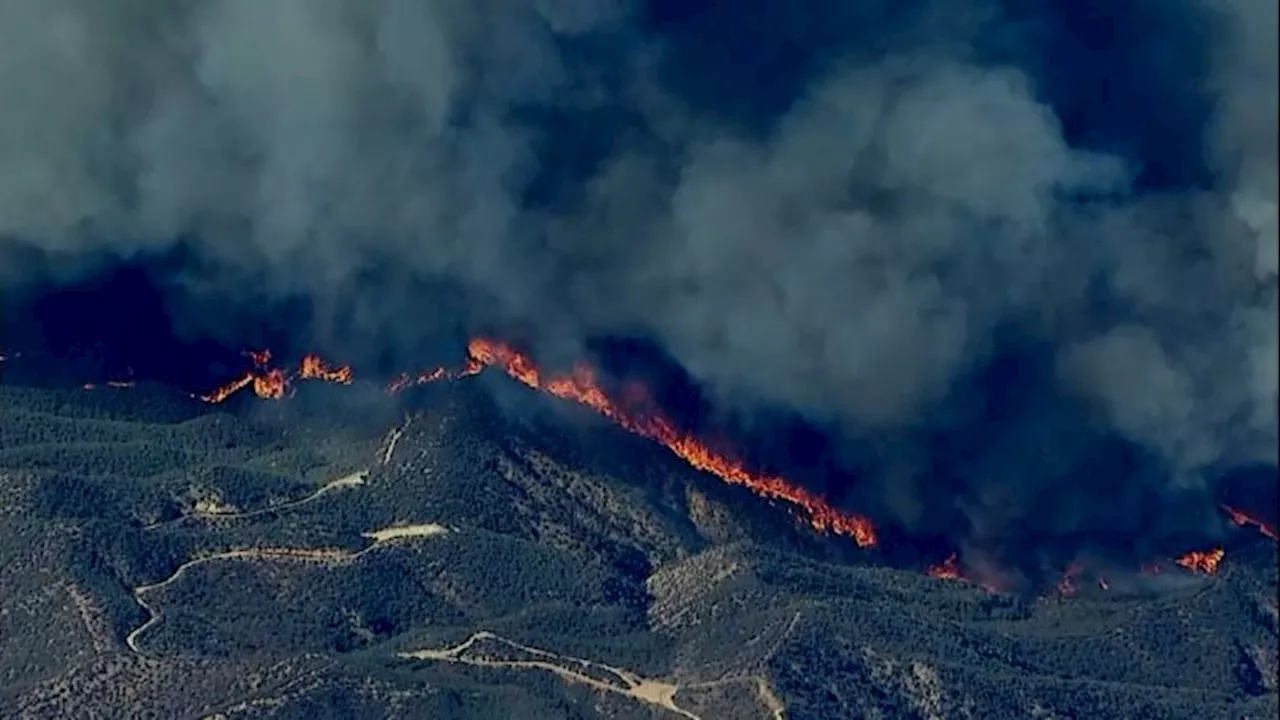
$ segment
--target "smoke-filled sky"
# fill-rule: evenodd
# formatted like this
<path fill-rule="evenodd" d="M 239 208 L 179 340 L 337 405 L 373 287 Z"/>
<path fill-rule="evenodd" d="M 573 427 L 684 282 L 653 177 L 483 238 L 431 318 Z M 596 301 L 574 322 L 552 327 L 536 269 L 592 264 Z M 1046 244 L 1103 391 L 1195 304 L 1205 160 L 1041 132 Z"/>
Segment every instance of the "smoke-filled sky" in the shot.
<path fill-rule="evenodd" d="M 182 246 L 200 260 L 175 275 L 174 321 L 195 333 L 226 332 L 227 319 L 207 310 L 293 297 L 311 298 L 317 335 L 346 333 L 391 349 L 446 326 L 519 324 L 548 349 L 568 353 L 586 337 L 617 332 L 652 339 L 723 403 L 765 403 L 843 428 L 904 428 L 952 412 L 956 386 L 1012 341 L 1049 357 L 1048 393 L 1163 457 L 1177 483 L 1194 483 L 1207 466 L 1277 460 L 1277 6 L 1275 0 L 1158 0 L 1057 2 L 1032 0 L 644 2 L 627 0 L 6 0 L 0 10 L 0 279 L 12 289 L 32 275 L 31 246 L 67 281 L 138 253 Z"/>

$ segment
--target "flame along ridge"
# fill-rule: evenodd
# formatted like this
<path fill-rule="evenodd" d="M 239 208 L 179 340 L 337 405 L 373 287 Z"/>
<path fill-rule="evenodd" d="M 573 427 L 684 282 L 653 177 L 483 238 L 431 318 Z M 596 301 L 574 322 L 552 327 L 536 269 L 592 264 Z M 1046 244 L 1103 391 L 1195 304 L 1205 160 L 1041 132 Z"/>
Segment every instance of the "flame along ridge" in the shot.
<path fill-rule="evenodd" d="M 859 547 L 874 547 L 878 541 L 874 525 L 869 518 L 834 507 L 819 496 L 780 476 L 752 472 L 741 462 L 716 452 L 660 414 L 632 415 L 605 392 L 590 366 L 580 364 L 571 373 L 561 376 L 545 376 L 528 356 L 497 340 L 477 337 L 468 344 L 468 360 L 461 369 L 451 370 L 441 367 L 415 375 L 402 374 L 387 385 L 388 392 L 398 392 L 410 386 L 474 375 L 489 367 L 499 369 L 515 380 L 531 388 L 587 406 L 629 432 L 657 442 L 695 468 L 711 473 L 729 484 L 746 487 L 762 497 L 785 502 L 797 508 L 815 530 L 850 537 Z M 268 350 L 246 353 L 255 367 L 238 378 L 202 397 L 206 402 L 220 403 L 249 386 L 258 397 L 277 400 L 290 392 L 295 379 L 350 383 L 355 376 L 350 366 L 332 366 L 315 354 L 304 357 L 297 371 L 289 374 L 269 367 L 272 357 Z"/>
<path fill-rule="evenodd" d="M 1269 525 L 1264 521 L 1241 510 L 1225 504 L 1219 506 L 1225 512 L 1232 523 L 1239 527 L 1244 527 L 1253 526 L 1264 535 L 1274 540 L 1280 540 L 1280 535 L 1275 527 Z"/>
<path fill-rule="evenodd" d="M 350 384 L 354 378 L 354 371 L 349 365 L 337 366 L 330 364 L 315 354 L 304 355 L 295 373 L 288 373 L 278 368 L 270 368 L 272 354 L 270 350 L 249 351 L 243 353 L 253 363 L 253 368 L 232 381 L 199 398 L 207 403 L 220 403 L 249 386 L 257 396 L 264 399 L 281 399 L 291 392 L 295 379 L 316 380 L 341 384 Z"/>
<path fill-rule="evenodd" d="M 455 369 L 441 367 L 415 374 L 403 373 L 385 386 L 393 395 L 412 386 L 467 377 L 493 367 L 527 387 L 586 406 L 627 431 L 660 444 L 693 467 L 716 476 L 728 484 L 742 486 L 763 497 L 791 504 L 816 531 L 850 538 L 861 548 L 875 547 L 879 541 L 874 523 L 867 517 L 836 508 L 820 496 L 781 476 L 754 472 L 738 460 L 718 453 L 657 411 L 635 413 L 628 409 L 637 403 L 621 404 L 604 391 L 592 366 L 579 363 L 567 374 L 549 375 L 540 370 L 530 357 L 501 340 L 477 337 L 468 343 L 466 363 Z M 293 373 L 270 367 L 272 356 L 268 350 L 245 352 L 255 366 L 240 377 L 200 398 L 209 403 L 220 403 L 247 387 L 263 399 L 279 399 L 291 393 L 297 380 L 313 380 L 344 384 L 352 383 L 355 374 L 350 366 L 329 364 L 317 355 L 305 355 Z M 1173 560 L 1174 564 L 1196 574 L 1215 574 L 1226 554 L 1223 548 L 1191 551 Z M 993 592 L 998 588 L 967 573 L 956 552 L 940 563 L 925 568 L 926 574 L 939 578 L 973 582 Z M 1241 510 L 1222 505 L 1229 520 L 1239 527 L 1252 526 L 1266 536 L 1277 540 L 1277 530 Z M 1073 565 L 1065 568 L 1057 589 L 1061 596 L 1076 593 L 1075 577 L 1083 568 Z M 1147 563 L 1139 573 L 1156 574 L 1164 571 L 1162 563 Z M 1097 585 L 1105 591 L 1111 586 L 1105 578 L 1098 577 Z M 627 393 L 645 399 L 643 387 Z"/>
<path fill-rule="evenodd" d="M 469 356 L 484 366 L 500 368 L 515 380 L 559 398 L 575 401 L 594 410 L 629 432 L 655 441 L 694 467 L 717 476 L 728 484 L 743 486 L 766 498 L 784 501 L 800 509 L 808 521 L 816 530 L 852 538 L 859 547 L 874 547 L 878 541 L 874 525 L 869 518 L 836 508 L 814 493 L 780 476 L 752 472 L 741 462 L 716 452 L 660 414 L 632 415 L 605 393 L 590 366 L 580 364 L 568 376 L 544 377 L 528 357 L 499 341 L 479 338 L 471 341 L 468 348 Z"/>

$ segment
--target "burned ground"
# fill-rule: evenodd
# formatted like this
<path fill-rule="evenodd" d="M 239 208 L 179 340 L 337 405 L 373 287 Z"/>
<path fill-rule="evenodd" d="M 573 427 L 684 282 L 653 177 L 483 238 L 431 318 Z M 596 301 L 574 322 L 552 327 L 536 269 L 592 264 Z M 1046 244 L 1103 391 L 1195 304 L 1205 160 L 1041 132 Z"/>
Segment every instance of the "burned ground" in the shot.
<path fill-rule="evenodd" d="M 784 706 L 786 718 L 1269 717 L 1277 712 L 1276 546 L 1265 538 L 1230 552 L 1217 576 L 1167 574 L 1158 580 L 1060 599 L 997 596 L 969 584 L 887 567 L 875 551 L 854 550 L 849 540 L 819 537 L 781 507 L 690 469 L 652 444 L 600 423 L 591 415 L 482 376 L 352 408 L 314 386 L 282 404 L 243 398 L 213 408 L 163 386 L 75 389 L 0 387 L 0 587 L 0 715 L 8 717 L 638 717 L 769 718 Z M 399 527 L 402 537 L 380 540 L 377 531 Z"/>

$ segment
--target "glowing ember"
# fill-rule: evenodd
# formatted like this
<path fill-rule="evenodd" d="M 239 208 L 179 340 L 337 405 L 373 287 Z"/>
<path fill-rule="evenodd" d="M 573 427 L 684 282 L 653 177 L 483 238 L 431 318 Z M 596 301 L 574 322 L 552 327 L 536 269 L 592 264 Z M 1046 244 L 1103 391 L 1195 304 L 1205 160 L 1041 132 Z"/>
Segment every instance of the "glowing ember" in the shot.
<path fill-rule="evenodd" d="M 958 565 L 958 559 L 957 554 L 953 552 L 940 564 L 929 566 L 926 570 L 926 574 L 932 577 L 943 579 L 957 580 L 963 577 Z"/>
<path fill-rule="evenodd" d="M 1073 596 L 1077 591 L 1076 578 L 1084 568 L 1078 563 L 1072 563 L 1064 570 L 1064 574 L 1057 586 L 1058 593 L 1063 596 Z"/>
<path fill-rule="evenodd" d="M 1174 562 L 1178 565 L 1190 571 L 1205 574 L 1215 574 L 1221 561 L 1225 555 L 1225 551 L 1219 548 L 1208 551 L 1194 551 L 1177 558 Z"/>
<path fill-rule="evenodd" d="M 582 364 L 567 376 L 545 378 L 528 357 L 499 341 L 481 338 L 470 341 L 468 349 L 470 357 L 481 365 L 500 368 L 513 378 L 532 388 L 588 406 L 625 429 L 659 443 L 696 468 L 718 476 L 727 483 L 746 487 L 765 497 L 785 501 L 802 509 L 815 529 L 850 537 L 861 547 L 875 546 L 877 540 L 874 526 L 869 519 L 835 508 L 820 497 L 782 477 L 754 473 L 739 462 L 716 453 L 660 415 L 634 416 L 610 399 L 596 381 L 592 369 Z"/>
<path fill-rule="evenodd" d="M 445 379 L 449 376 L 445 368 L 441 367 L 433 370 L 421 373 L 416 376 L 412 376 L 407 373 L 403 373 L 393 380 L 387 385 L 387 391 L 392 394 L 398 393 L 412 386 L 430 383 Z"/>
<path fill-rule="evenodd" d="M 442 367 L 420 373 L 416 376 L 404 373 L 387 384 L 387 391 L 393 395 L 413 386 L 427 384 L 445 380 L 453 380 L 477 374 L 485 367 L 474 359 L 469 358 L 464 367 L 460 370 L 452 371 Z"/>
<path fill-rule="evenodd" d="M 118 389 L 134 387 L 136 383 L 129 381 L 107 381 L 104 386 Z M 86 383 L 81 387 L 86 390 L 93 390 L 100 386 L 94 383 Z"/>
<path fill-rule="evenodd" d="M 402 373 L 398 376 L 386 384 L 386 391 L 390 394 L 395 394 L 400 392 L 414 384 L 414 379 L 407 373 Z"/>
<path fill-rule="evenodd" d="M 1254 526 L 1263 534 L 1273 539 L 1280 539 L 1280 535 L 1278 535 L 1276 529 L 1269 526 L 1261 520 L 1249 515 L 1243 511 L 1237 509 L 1223 504 L 1221 507 L 1227 514 L 1232 523 L 1240 527 Z"/>

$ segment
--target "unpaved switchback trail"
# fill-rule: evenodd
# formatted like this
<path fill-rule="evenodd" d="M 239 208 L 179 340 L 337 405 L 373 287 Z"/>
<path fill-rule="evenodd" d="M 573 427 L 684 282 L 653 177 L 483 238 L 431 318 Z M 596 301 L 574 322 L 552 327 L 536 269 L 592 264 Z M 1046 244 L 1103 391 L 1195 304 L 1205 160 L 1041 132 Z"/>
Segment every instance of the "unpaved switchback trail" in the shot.
<path fill-rule="evenodd" d="M 403 425 L 392 428 L 385 442 L 385 446 L 381 454 L 381 465 L 385 466 L 389 464 L 399 441 L 403 435 L 412 424 L 414 415 L 406 415 Z"/>
<path fill-rule="evenodd" d="M 225 520 L 234 520 L 250 518 L 297 508 L 315 501 L 329 493 L 341 489 L 357 487 L 365 484 L 369 475 L 368 469 L 355 472 L 331 481 L 308 494 L 298 499 L 245 511 L 229 510 L 197 510 L 173 519 L 152 523 L 143 527 L 144 530 L 152 530 L 192 520 L 210 519 Z"/>
<path fill-rule="evenodd" d="M 430 537 L 450 532 L 449 528 L 434 523 L 411 525 L 397 525 L 361 534 L 373 541 L 369 546 L 357 551 L 328 548 L 252 548 L 231 550 L 197 557 L 182 563 L 167 577 L 157 582 L 140 586 L 133 590 L 134 599 L 148 614 L 148 619 L 126 636 L 126 644 L 135 654 L 144 655 L 138 644 L 138 637 L 160 622 L 163 616 L 159 610 L 146 600 L 146 596 L 175 583 L 191 568 L 208 563 L 233 560 L 257 560 L 287 562 L 307 562 L 327 564 L 346 564 L 356 561 L 366 554 L 400 540 Z"/>
<path fill-rule="evenodd" d="M 705 720 L 678 706 L 674 698 L 681 689 L 680 685 L 641 677 L 627 670 L 595 662 L 563 656 L 517 643 L 486 631 L 479 631 L 454 647 L 437 650 L 422 650 L 398 654 L 401 658 L 456 663 L 484 667 L 545 670 L 567 682 L 583 684 L 597 690 L 618 694 L 640 702 L 655 706 L 690 720 Z M 521 660 L 502 660 L 467 654 L 480 641 L 489 641 L 501 644 L 539 659 Z M 621 684 L 611 683 L 573 669 L 573 667 L 601 670 L 618 678 Z"/>

